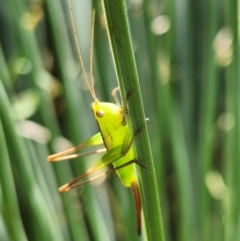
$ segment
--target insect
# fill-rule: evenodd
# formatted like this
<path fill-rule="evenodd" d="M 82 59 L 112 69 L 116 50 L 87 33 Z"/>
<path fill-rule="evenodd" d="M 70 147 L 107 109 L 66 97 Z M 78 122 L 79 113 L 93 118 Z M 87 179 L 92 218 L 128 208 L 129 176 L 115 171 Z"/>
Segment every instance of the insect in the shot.
<path fill-rule="evenodd" d="M 79 41 L 76 32 L 76 28 L 72 11 L 71 0 L 68 0 L 70 10 L 70 14 L 79 58 L 84 77 L 94 101 L 91 105 L 94 117 L 99 127 L 100 132 L 81 144 L 77 146 L 61 152 L 48 156 L 48 161 L 52 162 L 75 158 L 81 156 L 99 153 L 105 153 L 96 163 L 95 165 L 79 176 L 59 188 L 59 192 L 66 192 L 74 188 L 90 182 L 96 179 L 107 175 L 111 173 L 115 172 L 124 186 L 128 188 L 132 188 L 136 205 L 137 219 L 137 225 L 138 233 L 141 234 L 141 203 L 138 184 L 135 172 L 135 163 L 143 168 L 147 168 L 137 160 L 133 145 L 136 136 L 142 132 L 142 127 L 133 133 L 129 125 L 127 106 L 130 99 L 134 91 L 128 91 L 122 107 L 118 103 L 116 94 L 119 88 L 116 88 L 111 92 L 115 103 L 101 102 L 97 99 L 94 89 L 92 67 L 93 45 L 94 19 L 92 22 L 92 31 L 90 61 L 90 80 L 87 76 L 82 57 L 79 45 Z M 79 153 L 75 152 L 87 147 L 101 145 L 99 144 L 104 144 L 105 148 L 89 152 Z M 112 165 L 110 169 L 102 173 L 86 179 L 87 176 L 104 167 Z M 94 18 L 94 12 L 93 14 L 93 20 Z"/>

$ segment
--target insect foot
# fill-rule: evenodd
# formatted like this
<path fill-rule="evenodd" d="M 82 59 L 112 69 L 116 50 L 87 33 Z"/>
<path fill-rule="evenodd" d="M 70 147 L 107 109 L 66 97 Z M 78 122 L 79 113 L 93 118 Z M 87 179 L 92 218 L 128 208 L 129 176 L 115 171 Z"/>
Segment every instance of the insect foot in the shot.
<path fill-rule="evenodd" d="M 134 89 L 130 89 L 132 90 L 127 91 L 126 96 L 126 100 L 129 101 L 129 100 L 132 96 L 134 92 Z"/>
<path fill-rule="evenodd" d="M 140 127 L 134 132 L 134 137 L 138 136 L 145 128 L 144 126 Z"/>
<path fill-rule="evenodd" d="M 127 105 L 128 105 L 129 100 L 133 94 L 134 90 L 135 89 L 131 89 L 131 90 L 127 92 L 126 97 L 123 104 L 123 114 L 122 125 L 125 126 L 126 126 L 127 123 L 126 118 L 126 117 L 128 113 Z"/>
<path fill-rule="evenodd" d="M 135 164 L 136 164 L 145 169 L 148 170 L 147 166 L 146 166 L 138 161 L 137 159 L 135 162 Z"/>

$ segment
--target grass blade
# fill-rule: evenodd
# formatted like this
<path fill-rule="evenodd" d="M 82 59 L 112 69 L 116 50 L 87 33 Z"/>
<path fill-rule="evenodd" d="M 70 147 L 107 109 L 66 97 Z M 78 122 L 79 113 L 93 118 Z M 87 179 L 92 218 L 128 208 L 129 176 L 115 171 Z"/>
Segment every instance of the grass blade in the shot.
<path fill-rule="evenodd" d="M 114 60 L 116 70 L 120 88 L 123 96 L 125 96 L 127 92 L 133 90 L 134 92 L 133 96 L 129 102 L 129 111 L 133 130 L 136 130 L 140 127 L 144 127 L 145 129 L 137 139 L 136 137 L 136 146 L 138 157 L 153 173 L 151 174 L 141 169 L 141 186 L 143 201 L 143 210 L 148 240 L 164 240 L 163 228 L 162 221 L 158 191 L 156 183 L 155 170 L 153 164 L 146 126 L 145 122 L 145 118 L 138 79 L 134 58 L 127 21 L 126 7 L 124 1 L 111 1 L 105 0 L 103 3 L 108 25 L 109 37 L 112 49 Z"/>

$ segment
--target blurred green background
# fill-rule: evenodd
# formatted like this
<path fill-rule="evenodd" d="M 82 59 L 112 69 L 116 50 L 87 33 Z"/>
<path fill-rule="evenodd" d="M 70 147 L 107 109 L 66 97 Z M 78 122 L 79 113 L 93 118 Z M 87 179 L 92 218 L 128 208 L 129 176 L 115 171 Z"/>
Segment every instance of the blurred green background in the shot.
<path fill-rule="evenodd" d="M 157 177 L 165 236 L 165 240 L 183 241 L 240 240 L 240 147 L 240 102 L 239 1 L 235 0 L 222 1 L 158 0 L 126 0 L 127 11 L 146 116 L 150 119 L 147 123 Z M 109 176 L 105 182 L 101 180 L 64 194 L 58 194 L 58 187 L 80 174 L 93 164 L 98 157 L 94 156 L 58 163 L 47 163 L 46 159 L 48 155 L 80 143 L 99 131 L 92 115 L 90 105 L 92 99 L 84 83 L 79 65 L 70 20 L 67 0 L 41 1 L 35 0 L 0 0 L 0 202 L 0 240 L 95 240 L 148 240 L 144 233 L 139 238 L 136 231 L 135 209 L 131 192 L 125 189 L 114 174 Z M 112 102 L 110 93 L 117 83 L 106 31 L 106 26 L 101 1 L 73 0 L 73 8 L 82 52 L 86 68 L 89 72 L 89 58 L 92 4 L 96 10 L 94 46 L 94 67 L 95 87 L 98 99 Z"/>

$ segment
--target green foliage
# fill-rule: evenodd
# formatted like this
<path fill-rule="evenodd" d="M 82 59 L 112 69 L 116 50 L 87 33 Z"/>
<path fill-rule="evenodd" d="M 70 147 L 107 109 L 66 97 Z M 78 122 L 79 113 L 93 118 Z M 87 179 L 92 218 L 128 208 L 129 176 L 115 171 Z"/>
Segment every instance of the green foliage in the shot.
<path fill-rule="evenodd" d="M 139 161 L 148 167 L 150 172 L 139 169 L 138 174 L 140 182 L 143 207 L 144 229 L 141 237 L 137 236 L 135 209 L 131 192 L 123 187 L 115 175 L 110 175 L 105 182 L 101 180 L 61 195 L 58 191 L 58 187 L 80 174 L 99 159 L 96 155 L 69 161 L 49 164 L 46 159 L 48 155 L 78 144 L 95 134 L 98 130 L 90 109 L 91 97 L 84 85 L 72 32 L 67 1 L 54 0 L 38 1 L 0 1 L 0 20 L 2 33 L 0 37 L 0 219 L 0 240 L 130 240 L 178 240 L 183 241 L 238 240 L 240 236 L 239 230 L 240 134 L 240 102 L 238 1 L 187 1 L 133 0 L 73 1 L 73 9 L 81 48 L 86 69 L 90 70 L 89 62 L 92 8 L 96 9 L 94 48 L 94 72 L 96 93 L 100 101 L 111 101 L 111 92 L 119 80 L 122 94 L 133 88 L 135 92 L 129 104 L 129 112 L 133 129 L 145 126 L 144 118 L 150 118 L 146 123 L 147 129 L 135 140 Z M 108 22 L 110 44 L 107 36 L 105 14 Z"/>

